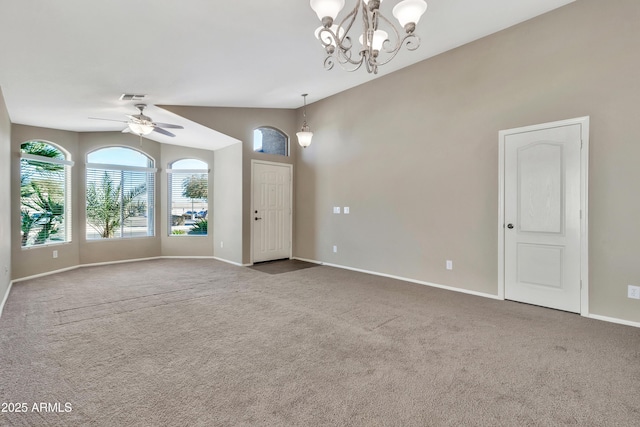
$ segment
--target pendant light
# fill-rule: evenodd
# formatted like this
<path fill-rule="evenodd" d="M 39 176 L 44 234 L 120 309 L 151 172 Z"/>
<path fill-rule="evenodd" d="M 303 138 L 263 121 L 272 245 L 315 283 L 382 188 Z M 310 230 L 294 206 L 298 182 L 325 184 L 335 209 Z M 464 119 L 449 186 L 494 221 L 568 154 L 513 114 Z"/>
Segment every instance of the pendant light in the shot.
<path fill-rule="evenodd" d="M 304 120 L 303 125 L 300 132 L 297 132 L 298 141 L 300 146 L 304 148 L 308 147 L 311 143 L 312 138 L 313 136 L 313 132 L 311 132 L 309 127 L 306 121 L 306 97 L 309 94 L 302 94 L 304 99 L 303 116 Z"/>

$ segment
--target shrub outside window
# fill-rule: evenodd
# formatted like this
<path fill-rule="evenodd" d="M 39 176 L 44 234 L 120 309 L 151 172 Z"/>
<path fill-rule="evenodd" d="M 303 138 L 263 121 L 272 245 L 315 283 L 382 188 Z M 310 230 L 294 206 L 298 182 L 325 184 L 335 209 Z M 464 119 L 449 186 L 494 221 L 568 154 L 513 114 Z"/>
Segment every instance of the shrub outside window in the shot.
<path fill-rule="evenodd" d="M 154 208 L 155 170 L 153 160 L 141 152 L 125 147 L 108 147 L 89 153 L 87 157 L 86 188 L 86 235 L 88 240 L 143 237 L 154 236 Z"/>
<path fill-rule="evenodd" d="M 73 164 L 65 153 L 50 143 L 36 140 L 21 144 L 20 174 L 21 218 L 21 246 L 26 248 L 47 244 L 63 243 L 71 241 L 70 178 L 70 170 Z"/>
<path fill-rule="evenodd" d="M 208 181 L 209 171 L 207 163 L 194 159 L 184 159 L 172 163 L 167 170 L 168 180 L 169 210 L 169 236 L 206 236 L 208 232 Z"/>

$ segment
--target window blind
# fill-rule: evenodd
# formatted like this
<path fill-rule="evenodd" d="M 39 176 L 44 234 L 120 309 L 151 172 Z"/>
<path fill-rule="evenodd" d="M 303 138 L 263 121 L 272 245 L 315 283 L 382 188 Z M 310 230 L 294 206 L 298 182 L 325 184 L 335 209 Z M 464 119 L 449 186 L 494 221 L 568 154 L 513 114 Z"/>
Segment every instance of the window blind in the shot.
<path fill-rule="evenodd" d="M 86 185 L 87 239 L 130 238 L 151 236 L 155 235 L 154 224 L 154 205 L 155 169 L 149 168 L 124 167 L 118 168 L 114 165 L 101 165 L 91 164 L 87 166 Z"/>
<path fill-rule="evenodd" d="M 208 169 L 168 169 L 169 219 L 169 235 L 174 236 L 206 236 L 208 232 Z"/>
<path fill-rule="evenodd" d="M 70 215 L 69 205 L 70 169 L 73 163 L 65 160 L 22 153 L 20 161 L 21 185 L 21 247 L 31 247 L 39 245 L 68 242 L 71 238 Z"/>

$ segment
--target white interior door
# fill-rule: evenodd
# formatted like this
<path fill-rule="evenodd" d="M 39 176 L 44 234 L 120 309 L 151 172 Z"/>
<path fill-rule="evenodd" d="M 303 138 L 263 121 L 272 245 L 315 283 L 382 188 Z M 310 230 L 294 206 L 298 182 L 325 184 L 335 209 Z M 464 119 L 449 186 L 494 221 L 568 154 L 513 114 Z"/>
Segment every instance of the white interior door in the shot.
<path fill-rule="evenodd" d="M 577 313 L 581 312 L 581 147 L 582 124 L 568 124 L 504 135 L 504 297 L 508 299 Z"/>
<path fill-rule="evenodd" d="M 291 257 L 291 183 L 292 169 L 291 165 L 254 162 L 252 171 L 253 181 L 253 200 L 252 204 L 253 240 L 252 244 L 253 262 L 260 262 Z"/>

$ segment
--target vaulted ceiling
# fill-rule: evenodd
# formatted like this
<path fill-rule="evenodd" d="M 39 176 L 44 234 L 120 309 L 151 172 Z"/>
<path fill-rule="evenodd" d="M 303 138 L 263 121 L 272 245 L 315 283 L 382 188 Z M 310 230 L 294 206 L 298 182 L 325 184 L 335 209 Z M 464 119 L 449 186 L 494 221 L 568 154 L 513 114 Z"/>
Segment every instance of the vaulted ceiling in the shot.
<path fill-rule="evenodd" d="M 146 94 L 145 104 L 165 105 L 296 108 L 302 105 L 301 93 L 309 93 L 308 102 L 313 102 L 375 78 L 362 69 L 350 74 L 337 67 L 330 71 L 323 68 L 324 52 L 313 33 L 320 23 L 306 0 L 180 0 L 111 0 L 107 1 L 65 0 L 48 1 L 36 0 L 0 1 L 0 84 L 13 123 L 77 131 L 122 130 L 122 123 L 92 120 L 87 117 L 123 118 L 124 114 L 135 114 L 134 101 L 119 101 L 122 93 Z M 379 76 L 407 66 L 567 4 L 574 0 L 428 0 L 429 7 L 416 29 L 423 42 L 417 51 L 400 53 L 391 63 L 381 68 Z M 388 0 L 380 8 L 393 20 L 391 9 L 398 1 Z M 153 117 L 159 121 L 176 120 L 169 116 Z M 352 8 L 355 0 L 346 0 L 345 10 Z"/>

